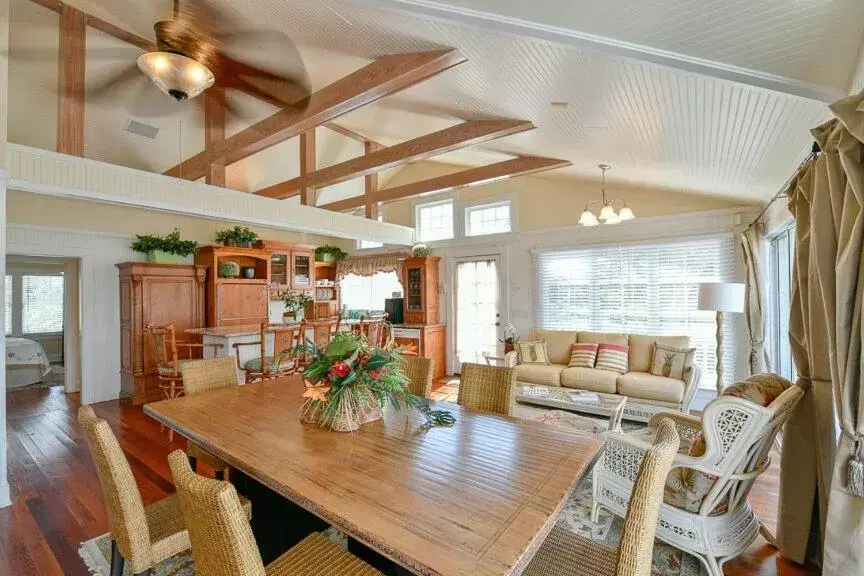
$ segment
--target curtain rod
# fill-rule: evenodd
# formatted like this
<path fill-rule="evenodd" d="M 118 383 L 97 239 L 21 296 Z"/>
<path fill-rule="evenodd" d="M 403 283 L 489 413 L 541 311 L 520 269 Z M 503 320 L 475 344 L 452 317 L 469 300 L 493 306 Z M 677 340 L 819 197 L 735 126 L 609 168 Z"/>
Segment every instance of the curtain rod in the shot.
<path fill-rule="evenodd" d="M 818 143 L 814 141 L 812 145 L 811 150 L 807 157 L 803 160 L 792 174 L 787 179 L 774 196 L 765 204 L 760 212 L 754 220 L 748 225 L 748 229 L 757 223 L 775 201 L 784 196 L 784 194 L 791 182 L 795 177 L 803 166 L 817 156 L 821 152 L 821 148 Z"/>

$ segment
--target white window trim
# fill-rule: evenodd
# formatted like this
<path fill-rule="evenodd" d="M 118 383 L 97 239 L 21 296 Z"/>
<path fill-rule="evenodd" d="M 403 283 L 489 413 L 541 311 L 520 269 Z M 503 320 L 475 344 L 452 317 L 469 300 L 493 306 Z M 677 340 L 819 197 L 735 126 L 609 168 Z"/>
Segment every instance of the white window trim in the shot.
<path fill-rule="evenodd" d="M 515 203 L 514 199 L 510 197 L 502 197 L 504 198 L 485 199 L 464 203 L 460 207 L 462 215 L 462 233 L 460 237 L 467 239 L 507 237 L 517 232 Z M 500 207 L 501 206 L 508 206 L 510 215 L 510 230 L 506 232 L 487 234 L 468 235 L 468 218 L 471 211 L 480 209 Z"/>
<path fill-rule="evenodd" d="M 452 191 L 436 195 L 416 198 L 412 200 L 412 225 L 415 230 L 415 242 L 420 242 L 417 238 L 417 229 L 419 209 L 426 206 L 449 202 L 453 202 L 454 218 L 453 223 L 454 229 L 452 238 L 448 239 L 422 242 L 432 247 L 447 247 L 461 244 L 462 241 L 468 240 L 472 242 L 486 242 L 515 237 L 519 234 L 518 207 L 517 196 L 513 194 L 480 198 L 468 201 L 460 201 L 456 196 L 455 192 Z M 472 236 L 467 236 L 466 210 L 481 206 L 501 205 L 510 204 L 511 231 L 506 233 L 489 234 Z"/>
<path fill-rule="evenodd" d="M 413 202 L 412 212 L 414 233 L 414 239 L 415 243 L 421 242 L 425 244 L 433 245 L 444 242 L 449 242 L 461 238 L 461 232 L 458 217 L 457 219 L 458 202 L 452 192 L 442 196 L 438 196 L 425 198 L 420 198 Z M 419 239 L 418 231 L 419 217 L 420 209 L 446 204 L 452 202 L 453 218 L 453 236 L 450 238 L 432 241 L 423 241 Z"/>

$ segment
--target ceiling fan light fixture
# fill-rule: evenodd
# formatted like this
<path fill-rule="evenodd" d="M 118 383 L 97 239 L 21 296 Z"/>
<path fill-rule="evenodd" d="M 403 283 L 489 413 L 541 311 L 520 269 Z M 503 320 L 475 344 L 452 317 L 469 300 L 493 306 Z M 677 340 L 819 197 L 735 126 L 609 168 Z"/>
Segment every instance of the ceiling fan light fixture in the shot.
<path fill-rule="evenodd" d="M 139 69 L 152 80 L 158 88 L 178 101 L 194 98 L 214 84 L 215 79 L 213 74 L 207 67 L 192 59 L 182 55 L 169 52 L 148 52 L 140 56 L 137 61 Z"/>

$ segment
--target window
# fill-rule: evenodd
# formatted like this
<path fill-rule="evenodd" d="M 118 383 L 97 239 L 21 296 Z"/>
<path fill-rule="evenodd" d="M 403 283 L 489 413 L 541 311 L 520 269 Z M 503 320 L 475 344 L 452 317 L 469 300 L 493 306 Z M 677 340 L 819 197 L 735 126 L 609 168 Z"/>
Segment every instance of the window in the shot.
<path fill-rule="evenodd" d="M 371 311 L 384 311 L 384 299 L 392 297 L 393 292 L 402 293 L 403 289 L 396 272 L 379 272 L 371 276 L 361 276 L 353 274 L 346 275 L 340 282 L 340 288 L 342 305 L 348 310 Z"/>
<path fill-rule="evenodd" d="M 695 362 L 702 370 L 701 387 L 714 389 L 716 384 L 716 334 L 715 313 L 697 310 L 699 282 L 733 281 L 735 265 L 735 247 L 731 236 L 694 238 L 661 243 L 591 247 L 560 251 L 545 251 L 534 253 L 537 276 L 536 320 L 539 327 L 545 329 L 627 332 L 662 335 L 688 334 L 692 346 L 697 348 Z M 727 385 L 735 381 L 735 324 L 738 320 L 727 315 L 724 325 L 724 375 Z"/>
<path fill-rule="evenodd" d="M 454 237 L 453 216 L 454 203 L 451 199 L 439 202 L 419 205 L 415 207 L 415 222 L 417 241 L 422 242 L 450 239 Z"/>
<path fill-rule="evenodd" d="M 64 276 L 60 275 L 23 275 L 21 292 L 22 298 L 22 334 L 54 333 L 63 331 Z"/>
<path fill-rule="evenodd" d="M 796 377 L 788 334 L 791 303 L 792 272 L 794 259 L 795 229 L 793 224 L 785 227 L 769 237 L 766 244 L 768 269 L 766 280 L 767 304 L 766 343 L 772 371 L 793 381 Z"/>
<path fill-rule="evenodd" d="M 509 201 L 504 201 L 491 204 L 485 204 L 467 207 L 465 210 L 465 226 L 466 236 L 477 236 L 491 234 L 507 233 L 511 231 L 511 209 Z"/>
<path fill-rule="evenodd" d="M 13 279 L 11 274 L 5 274 L 5 298 L 4 302 L 5 316 L 5 334 L 12 334 L 12 309 L 13 287 Z"/>

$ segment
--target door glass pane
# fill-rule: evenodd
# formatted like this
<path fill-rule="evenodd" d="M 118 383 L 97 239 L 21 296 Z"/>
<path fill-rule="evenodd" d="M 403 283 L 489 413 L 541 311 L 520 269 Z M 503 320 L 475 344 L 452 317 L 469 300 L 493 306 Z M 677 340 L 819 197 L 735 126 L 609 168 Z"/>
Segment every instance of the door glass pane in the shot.
<path fill-rule="evenodd" d="M 50 333 L 63 332 L 63 310 L 64 280 L 63 276 L 33 275 L 23 275 L 22 280 L 22 333 L 27 334 Z"/>
<path fill-rule="evenodd" d="M 311 258 L 305 255 L 294 255 L 294 286 L 306 286 L 310 285 L 310 280 Z"/>
<path fill-rule="evenodd" d="M 289 285 L 288 266 L 288 255 L 275 253 L 271 255 L 271 282 L 283 285 Z"/>
<path fill-rule="evenodd" d="M 407 271 L 407 284 L 406 288 L 407 306 L 408 310 L 422 310 L 422 295 L 421 290 L 422 276 L 422 272 L 420 268 L 409 268 Z"/>
<path fill-rule="evenodd" d="M 457 355 L 459 362 L 484 363 L 484 353 L 495 354 L 497 347 L 498 300 L 499 295 L 497 265 L 494 259 L 457 263 L 457 284 L 456 335 Z"/>

